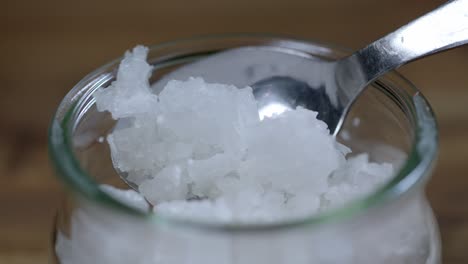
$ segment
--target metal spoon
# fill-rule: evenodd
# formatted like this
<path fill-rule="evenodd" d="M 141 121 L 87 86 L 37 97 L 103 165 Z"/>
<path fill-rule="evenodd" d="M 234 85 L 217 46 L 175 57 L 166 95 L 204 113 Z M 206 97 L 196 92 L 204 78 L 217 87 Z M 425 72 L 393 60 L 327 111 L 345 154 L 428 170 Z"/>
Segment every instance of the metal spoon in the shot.
<path fill-rule="evenodd" d="M 327 123 L 331 134 L 337 135 L 352 104 L 367 85 L 380 76 L 405 64 L 414 60 L 468 43 L 468 0 L 454 0 L 447 3 L 402 27 L 349 56 L 343 59 L 331 62 L 323 61 L 317 61 L 311 70 L 320 70 L 320 81 L 322 85 L 319 89 L 310 87 L 307 83 L 289 77 L 277 76 L 264 79 L 252 85 L 255 97 L 259 102 L 261 111 L 274 103 L 275 108 L 268 111 L 280 112 L 287 108 L 294 108 L 301 106 L 318 112 L 318 118 Z"/>

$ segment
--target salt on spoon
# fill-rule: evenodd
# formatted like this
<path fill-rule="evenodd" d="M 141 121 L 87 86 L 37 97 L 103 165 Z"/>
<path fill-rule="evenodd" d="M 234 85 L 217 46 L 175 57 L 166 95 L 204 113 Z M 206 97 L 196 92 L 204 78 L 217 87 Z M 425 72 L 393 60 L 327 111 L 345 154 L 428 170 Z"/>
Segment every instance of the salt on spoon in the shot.
<path fill-rule="evenodd" d="M 110 87 L 97 91 L 95 95 L 98 110 L 110 112 L 114 118 L 126 125 L 117 126 L 108 138 L 115 169 L 126 173 L 127 180 L 154 205 L 157 213 L 194 220 L 233 223 L 271 222 L 307 216 L 345 203 L 369 192 L 390 178 L 394 170 L 390 164 L 378 164 L 370 162 L 366 153 L 346 160 L 345 155 L 351 150 L 335 141 L 324 122 L 317 119 L 317 113 L 301 107 L 278 114 L 271 112 L 260 117 L 258 104 L 250 87 L 240 88 L 230 85 L 207 83 L 202 78 L 190 78 L 185 81 L 170 81 L 157 96 L 150 88 L 148 80 L 151 68 L 146 62 L 147 48 L 138 46 L 122 60 L 116 80 Z"/>

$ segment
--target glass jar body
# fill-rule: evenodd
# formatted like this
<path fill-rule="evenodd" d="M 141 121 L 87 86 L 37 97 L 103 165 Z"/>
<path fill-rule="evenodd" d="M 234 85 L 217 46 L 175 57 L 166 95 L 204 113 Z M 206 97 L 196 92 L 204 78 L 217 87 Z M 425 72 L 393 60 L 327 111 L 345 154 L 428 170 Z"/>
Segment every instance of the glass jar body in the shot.
<path fill-rule="evenodd" d="M 120 215 L 114 211 L 94 205 L 86 201 L 75 200 L 73 210 L 60 211 L 54 244 L 55 263 L 67 264 L 84 263 L 174 263 L 206 263 L 235 264 L 266 263 L 323 264 L 357 263 L 361 264 L 382 263 L 408 263 L 435 264 L 440 263 L 440 247 L 437 227 L 428 203 L 421 193 L 416 192 L 408 195 L 396 203 L 385 208 L 377 208 L 367 215 L 354 218 L 345 222 L 327 223 L 317 226 L 300 227 L 281 230 L 269 230 L 242 232 L 219 232 L 210 230 L 185 228 L 162 224 L 157 225 L 146 220 Z"/>

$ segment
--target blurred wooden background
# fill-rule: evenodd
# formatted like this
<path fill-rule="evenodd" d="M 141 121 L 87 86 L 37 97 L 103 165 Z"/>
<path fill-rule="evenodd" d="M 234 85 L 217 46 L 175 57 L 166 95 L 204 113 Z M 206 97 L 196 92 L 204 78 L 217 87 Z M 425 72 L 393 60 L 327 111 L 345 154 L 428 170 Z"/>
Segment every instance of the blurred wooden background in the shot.
<path fill-rule="evenodd" d="M 48 163 L 46 137 L 49 121 L 59 101 L 74 84 L 90 71 L 116 57 L 136 44 L 152 44 L 201 34 L 235 32 L 265 32 L 283 34 L 335 43 L 356 49 L 441 4 L 442 0 L 406 0 L 388 1 L 366 0 L 343 1 L 337 0 L 238 0 L 234 1 L 214 0 L 187 1 L 177 0 L 94 1 L 90 0 L 73 1 L 55 0 L 1 0 L 0 16 L 0 176 L 2 187 L 0 193 L 0 263 L 47 263 L 50 231 L 60 188 Z M 423 91 L 430 100 L 439 119 L 441 147 L 439 162 L 428 188 L 428 193 L 441 227 L 443 245 L 444 263 L 468 263 L 468 143 L 468 46 L 413 63 L 400 70 Z"/>

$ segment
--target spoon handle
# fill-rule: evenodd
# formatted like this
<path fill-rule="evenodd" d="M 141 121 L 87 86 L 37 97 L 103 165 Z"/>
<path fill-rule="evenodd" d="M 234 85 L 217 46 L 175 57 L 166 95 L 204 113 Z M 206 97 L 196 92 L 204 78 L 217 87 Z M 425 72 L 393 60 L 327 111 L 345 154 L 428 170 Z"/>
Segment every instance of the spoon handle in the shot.
<path fill-rule="evenodd" d="M 456 47 L 468 43 L 468 0 L 454 0 L 447 3 L 374 42 L 338 63 L 337 74 L 337 81 L 339 85 L 347 90 L 344 100 L 353 100 L 365 86 L 378 77 L 385 73 L 411 61 L 442 51 Z"/>

